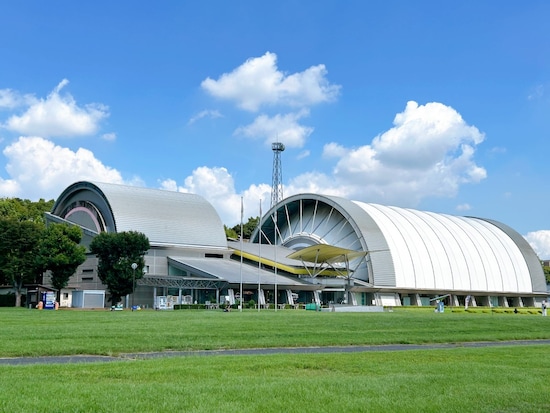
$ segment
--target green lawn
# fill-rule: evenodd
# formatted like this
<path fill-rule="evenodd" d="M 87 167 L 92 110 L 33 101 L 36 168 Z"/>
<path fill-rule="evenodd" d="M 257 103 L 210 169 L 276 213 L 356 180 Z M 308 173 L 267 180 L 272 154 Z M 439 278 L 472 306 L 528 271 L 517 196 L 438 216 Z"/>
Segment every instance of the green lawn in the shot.
<path fill-rule="evenodd" d="M 90 311 L 58 310 L 0 309 L 2 336 L 10 338 L 0 340 L 0 356 L 19 356 L 85 354 L 115 355 L 120 353 L 171 350 L 314 346 L 406 343 L 430 343 L 527 339 L 550 339 L 550 318 L 527 314 L 476 314 L 447 312 L 440 314 L 423 310 L 407 310 L 379 313 L 338 313 L 297 310 L 229 312 L 205 310 L 114 312 L 100 310 Z"/>
<path fill-rule="evenodd" d="M 192 412 L 303 412 L 550 412 L 549 374 L 550 370 L 550 347 L 545 345 L 484 348 L 454 348 L 433 350 L 387 351 L 344 354 L 287 354 L 264 356 L 198 356 L 83 364 L 0 366 L 0 412 L 62 411 L 67 412 L 152 412 L 169 411 Z M 479 341 L 550 338 L 550 319 L 533 314 L 477 314 L 403 310 L 381 313 L 330 313 L 306 311 L 252 311 L 224 313 L 219 311 L 130 312 L 0 309 L 1 331 L 0 356 L 71 354 L 112 354 L 141 351 L 230 348 Z"/>

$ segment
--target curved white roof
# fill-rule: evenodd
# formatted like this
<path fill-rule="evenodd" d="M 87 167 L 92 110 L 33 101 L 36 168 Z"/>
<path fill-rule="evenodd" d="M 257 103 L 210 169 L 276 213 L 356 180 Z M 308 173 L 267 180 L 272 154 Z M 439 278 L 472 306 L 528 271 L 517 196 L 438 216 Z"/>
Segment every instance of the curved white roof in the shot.
<path fill-rule="evenodd" d="M 264 215 L 263 232 L 270 242 L 275 242 L 273 217 L 277 214 L 277 242 L 295 249 L 318 243 L 324 243 L 359 251 L 370 251 L 367 257 L 367 264 L 357 268 L 355 278 L 370 282 L 374 287 L 394 288 L 402 290 L 510 293 L 514 294 L 531 293 L 542 293 L 546 291 L 545 279 L 538 257 L 522 236 L 512 229 L 496 221 L 470 217 L 462 217 L 354 201 L 332 196 L 313 194 L 299 194 L 285 199 Z M 258 231 L 252 236 L 257 237 Z"/>
<path fill-rule="evenodd" d="M 73 184 L 64 190 L 56 202 L 52 210 L 53 214 L 97 232 L 104 231 L 114 232 L 131 231 L 138 231 L 146 235 L 152 245 L 180 245 L 227 248 L 226 236 L 221 219 L 211 204 L 199 195 L 122 185 L 82 181 Z"/>
<path fill-rule="evenodd" d="M 482 219 L 467 217 L 460 217 L 386 206 L 355 202 L 375 220 L 388 244 L 391 254 L 395 275 L 395 286 L 403 288 L 436 290 L 483 291 L 518 293 L 533 293 L 532 278 L 525 258 L 521 250 L 507 234 L 496 226 Z"/>

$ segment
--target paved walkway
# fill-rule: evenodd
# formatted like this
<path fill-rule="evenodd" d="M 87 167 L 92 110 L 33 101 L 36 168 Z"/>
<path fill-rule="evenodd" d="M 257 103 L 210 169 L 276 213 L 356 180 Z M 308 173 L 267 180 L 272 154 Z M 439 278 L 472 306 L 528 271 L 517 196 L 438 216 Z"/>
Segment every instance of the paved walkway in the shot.
<path fill-rule="evenodd" d="M 292 354 L 348 353 L 386 351 L 429 350 L 435 349 L 468 348 L 537 345 L 550 345 L 550 339 L 543 340 L 528 340 L 481 342 L 448 343 L 434 344 L 396 344 L 384 345 L 350 346 L 306 347 L 282 348 L 236 349 L 181 351 L 174 351 L 139 353 L 124 353 L 118 356 L 77 355 L 63 356 L 28 357 L 0 358 L 0 365 L 54 364 L 104 362 L 140 360 L 169 357 L 212 356 L 257 355 Z"/>

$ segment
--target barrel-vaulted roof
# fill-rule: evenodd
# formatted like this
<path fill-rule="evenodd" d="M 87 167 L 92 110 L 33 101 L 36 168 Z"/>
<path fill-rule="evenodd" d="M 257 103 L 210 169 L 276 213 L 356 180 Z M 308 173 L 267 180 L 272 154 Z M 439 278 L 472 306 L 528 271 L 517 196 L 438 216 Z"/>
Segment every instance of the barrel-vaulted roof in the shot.
<path fill-rule="evenodd" d="M 395 285 L 403 288 L 451 291 L 481 291 L 507 293 L 530 293 L 540 291 L 540 282 L 543 278 L 541 265 L 532 266 L 533 261 L 539 262 L 533 250 L 524 243 L 517 243 L 521 236 L 510 236 L 514 231 L 508 228 L 507 232 L 502 230 L 502 225 L 496 222 L 472 217 L 461 217 L 387 206 L 356 202 L 366 213 L 375 220 L 389 247 L 395 272 Z"/>
<path fill-rule="evenodd" d="M 262 218 L 262 242 L 280 244 L 295 249 L 305 248 L 317 244 L 326 244 L 357 251 L 368 251 L 366 262 L 357 268 L 355 278 L 366 281 L 375 287 L 394 288 L 405 290 L 512 293 L 541 293 L 546 291 L 545 279 L 538 257 L 522 236 L 508 226 L 492 220 L 470 217 L 462 217 L 354 201 L 338 197 L 315 194 L 298 194 L 285 199 L 269 210 Z M 257 243 L 260 232 L 256 230 L 252 239 Z"/>
<path fill-rule="evenodd" d="M 199 195 L 131 186 L 95 182 L 81 181 L 68 186 L 58 198 L 52 209 L 52 214 L 66 220 L 98 233 L 102 231 L 114 232 L 137 231 L 146 235 L 152 245 L 171 245 L 227 248 L 227 243 L 224 228 L 220 218 L 213 206 Z"/>

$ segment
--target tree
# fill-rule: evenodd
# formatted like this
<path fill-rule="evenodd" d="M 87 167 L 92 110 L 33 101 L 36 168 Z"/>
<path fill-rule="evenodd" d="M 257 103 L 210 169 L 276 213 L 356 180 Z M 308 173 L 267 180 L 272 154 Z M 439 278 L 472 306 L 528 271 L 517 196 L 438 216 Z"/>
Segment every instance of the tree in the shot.
<path fill-rule="evenodd" d="M 550 266 L 547 266 L 543 265 L 543 269 L 545 276 L 547 284 L 550 284 Z"/>
<path fill-rule="evenodd" d="M 22 221 L 2 218 L 0 221 L 0 282 L 6 284 L 12 285 L 15 293 L 15 306 L 21 306 L 21 291 L 24 284 L 35 283 L 40 277 L 35 258 L 37 254 L 39 240 L 43 230 L 43 226 L 38 223 L 26 220 Z"/>
<path fill-rule="evenodd" d="M 13 219 L 17 221 L 32 221 L 44 225 L 44 213 L 51 210 L 54 204 L 54 200 L 46 201 L 43 198 L 36 202 L 28 200 L 24 200 L 17 198 L 0 198 L 0 218 Z"/>
<path fill-rule="evenodd" d="M 82 232 L 79 227 L 66 224 L 51 224 L 44 230 L 38 246 L 37 265 L 41 272 L 50 271 L 52 286 L 58 290 L 58 300 L 61 289 L 66 287 L 70 278 L 75 272 L 78 266 L 84 262 L 86 258 L 86 250 L 84 246 L 79 245 L 82 237 Z"/>
<path fill-rule="evenodd" d="M 234 239 L 238 238 L 238 235 L 236 231 L 232 228 L 230 228 L 225 225 L 224 224 L 225 235 L 226 233 L 226 238 L 230 239 Z"/>
<path fill-rule="evenodd" d="M 99 258 L 98 275 L 101 280 L 107 287 L 111 295 L 111 301 L 113 305 L 119 302 L 121 298 L 133 292 L 135 287 L 133 280 L 137 280 L 143 277 L 143 269 L 145 265 L 144 256 L 150 247 L 149 240 L 144 234 L 134 231 L 113 233 L 102 233 L 96 236 L 92 241 L 90 245 L 90 251 Z M 132 269 L 133 262 L 137 264 L 137 270 Z"/>
<path fill-rule="evenodd" d="M 260 218 L 258 217 L 252 218 L 254 217 L 250 217 L 247 222 L 243 224 L 243 239 L 249 239 L 256 228 L 258 226 Z M 240 223 L 232 228 L 239 236 L 241 232 L 241 228 Z"/>

